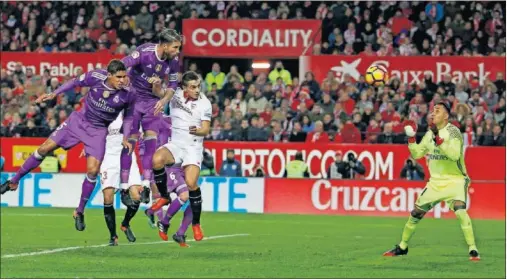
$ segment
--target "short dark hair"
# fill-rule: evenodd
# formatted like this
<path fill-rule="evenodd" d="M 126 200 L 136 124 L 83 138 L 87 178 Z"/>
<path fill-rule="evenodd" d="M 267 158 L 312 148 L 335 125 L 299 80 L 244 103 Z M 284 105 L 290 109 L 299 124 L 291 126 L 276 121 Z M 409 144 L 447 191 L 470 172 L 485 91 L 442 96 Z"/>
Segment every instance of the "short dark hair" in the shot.
<path fill-rule="evenodd" d="M 158 36 L 159 42 L 160 43 L 162 44 L 165 43 L 182 42 L 182 37 L 177 31 L 173 29 L 163 28 L 161 32 L 160 32 Z"/>
<path fill-rule="evenodd" d="M 181 82 L 182 82 L 183 86 L 187 86 L 189 81 L 198 80 L 200 80 L 200 78 L 198 74 L 192 71 L 188 71 L 183 74 Z"/>
<path fill-rule="evenodd" d="M 438 105 L 442 105 L 450 116 L 451 114 L 451 109 L 448 103 L 444 102 L 440 102 L 436 104 Z"/>
<path fill-rule="evenodd" d="M 113 75 L 120 71 L 126 71 L 127 69 L 127 68 L 124 63 L 120 60 L 116 59 L 114 59 L 110 61 L 107 67 L 107 72 L 112 75 Z"/>

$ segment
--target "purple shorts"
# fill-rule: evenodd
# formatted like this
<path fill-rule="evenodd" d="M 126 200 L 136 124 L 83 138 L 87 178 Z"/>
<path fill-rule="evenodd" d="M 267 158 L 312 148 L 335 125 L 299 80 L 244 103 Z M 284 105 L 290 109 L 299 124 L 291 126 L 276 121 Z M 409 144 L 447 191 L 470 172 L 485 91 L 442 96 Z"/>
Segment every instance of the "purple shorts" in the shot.
<path fill-rule="evenodd" d="M 187 186 L 185 182 L 184 173 L 181 167 L 177 166 L 178 167 L 166 167 L 167 181 L 167 188 L 169 193 L 173 192 L 179 195 L 184 192 L 188 190 Z"/>
<path fill-rule="evenodd" d="M 58 146 L 59 146 L 66 150 L 71 148 L 82 142 L 85 147 L 85 152 L 87 156 L 91 156 L 102 162 L 105 152 L 106 139 L 108 132 L 107 127 L 97 127 L 86 121 L 83 114 L 79 112 L 73 112 L 67 120 L 63 123 L 50 135 L 50 139 L 56 142 Z"/>
<path fill-rule="evenodd" d="M 135 102 L 134 114 L 133 117 L 132 133 L 136 133 L 139 130 L 140 124 L 144 132 L 150 130 L 158 133 L 160 128 L 161 116 L 159 115 L 154 115 L 155 106 L 158 101 L 153 99 L 143 100 Z"/>

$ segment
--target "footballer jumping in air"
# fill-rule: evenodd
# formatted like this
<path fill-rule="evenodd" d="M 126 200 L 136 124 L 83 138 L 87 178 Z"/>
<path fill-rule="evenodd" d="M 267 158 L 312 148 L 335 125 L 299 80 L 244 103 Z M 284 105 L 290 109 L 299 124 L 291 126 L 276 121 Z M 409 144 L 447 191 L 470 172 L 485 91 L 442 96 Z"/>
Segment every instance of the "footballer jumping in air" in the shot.
<path fill-rule="evenodd" d="M 200 224 L 200 217 L 202 209 L 202 201 L 201 192 L 197 185 L 202 160 L 204 135 L 205 136 L 210 132 L 211 110 L 211 104 L 204 94 L 200 94 L 200 78 L 195 72 L 189 71 L 182 75 L 182 84 L 183 90 L 178 89 L 170 101 L 171 119 L 171 142 L 164 145 L 157 150 L 153 157 L 153 170 L 156 185 L 162 196 L 157 202 L 153 204 L 152 209 L 156 211 L 169 203 L 169 196 L 167 192 L 167 180 L 166 165 L 180 164 L 183 169 L 186 186 L 190 189 L 189 196 L 193 216 L 192 225 L 195 240 L 199 241 L 203 239 L 203 235 Z"/>
<path fill-rule="evenodd" d="M 384 253 L 384 256 L 399 256 L 408 254 L 408 243 L 415 231 L 417 225 L 428 211 L 444 200 L 454 212 L 460 223 L 469 251 L 470 260 L 476 261 L 480 259 L 474 236 L 471 220 L 466 209 L 467 193 L 470 182 L 464 162 L 463 138 L 459 129 L 455 126 L 449 123 L 450 107 L 444 102 L 436 104 L 432 113 L 433 123 L 430 130 L 426 133 L 418 145 L 415 138 L 417 127 L 415 123 L 407 123 L 404 129 L 409 139 L 409 149 L 412 157 L 417 160 L 428 154 L 430 177 L 429 181 L 417 200 L 402 234 L 401 242 L 392 249 Z"/>
<path fill-rule="evenodd" d="M 158 36 L 159 40 L 158 44 L 147 43 L 140 46 L 133 53 L 122 59 L 129 70 L 128 74 L 138 95 L 134 111 L 133 124 L 127 124 L 132 127 L 132 132 L 124 128 L 124 133 L 129 133 L 129 141 L 134 144 L 138 137 L 138 130 L 140 124 L 144 132 L 143 140 L 145 146 L 144 154 L 142 157 L 143 178 L 142 185 L 148 187 L 153 186 L 152 157 L 157 147 L 157 137 L 159 130 L 161 118 L 158 114 L 162 111 L 167 103 L 173 95 L 178 83 L 179 62 L 178 57 L 181 44 L 182 38 L 175 30 L 169 29 L 163 29 Z M 121 183 L 127 183 L 132 160 L 128 150 L 123 149 L 121 159 Z M 168 75 L 168 87 L 163 90 L 153 91 L 153 83 L 159 83 Z M 156 190 L 151 193 L 156 194 Z"/>
<path fill-rule="evenodd" d="M 85 153 L 87 157 L 87 173 L 82 185 L 82 191 L 79 205 L 74 213 L 75 226 L 78 231 L 85 230 L 84 212 L 85 206 L 95 187 L 96 181 L 105 152 L 106 139 L 108 132 L 108 127 L 118 116 L 125 109 L 124 115 L 126 120 L 133 117 L 133 111 L 136 95 L 133 89 L 128 86 L 127 67 L 119 60 L 112 60 L 108 65 L 107 70 L 94 70 L 68 81 L 52 93 L 43 95 L 36 100 L 37 103 L 50 100 L 64 92 L 76 87 L 89 87 L 89 91 L 86 97 L 84 110 L 72 113 L 69 118 L 56 129 L 50 136 L 24 163 L 13 178 L 0 186 L 0 193 L 17 190 L 19 181 L 22 177 L 40 165 L 46 155 L 60 147 L 67 150 L 82 142 L 85 147 Z M 132 146 L 124 136 L 123 145 L 127 150 L 132 150 Z"/>

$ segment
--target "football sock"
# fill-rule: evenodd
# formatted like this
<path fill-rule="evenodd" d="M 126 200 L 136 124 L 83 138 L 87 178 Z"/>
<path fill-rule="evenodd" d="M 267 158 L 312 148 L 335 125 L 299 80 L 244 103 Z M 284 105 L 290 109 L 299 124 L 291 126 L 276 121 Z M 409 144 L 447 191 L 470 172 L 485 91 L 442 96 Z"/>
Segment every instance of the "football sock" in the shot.
<path fill-rule="evenodd" d="M 165 171 L 165 167 L 162 168 L 157 170 L 153 168 L 153 171 L 155 183 L 159 192 L 161 196 L 162 197 L 168 199 L 169 197 L 167 189 L 167 175 Z"/>
<path fill-rule="evenodd" d="M 131 219 L 135 216 L 138 210 L 140 205 L 140 201 L 133 200 L 133 204 L 127 207 L 127 210 L 125 214 L 124 219 L 122 222 L 122 225 L 126 227 L 128 227 L 130 224 Z"/>
<path fill-rule="evenodd" d="M 158 219 L 158 220 L 162 220 L 164 217 L 164 211 L 162 207 L 161 209 L 160 209 L 156 212 L 155 213 Z"/>
<path fill-rule="evenodd" d="M 202 201 L 201 192 L 200 188 L 198 188 L 194 191 L 189 191 L 190 204 L 192 211 L 193 216 L 192 223 L 194 225 L 200 224 L 200 219 L 202 208 Z"/>
<path fill-rule="evenodd" d="M 83 213 L 86 205 L 94 189 L 96 184 L 96 180 L 97 176 L 96 175 L 92 177 L 91 176 L 87 174 L 86 177 L 83 182 L 82 187 L 82 191 L 79 205 L 77 209 L 78 214 L 79 213 Z"/>
<path fill-rule="evenodd" d="M 185 202 L 183 201 L 178 197 L 176 200 L 171 203 L 162 221 L 161 220 L 162 223 L 167 225 L 175 214 L 177 213 Z"/>
<path fill-rule="evenodd" d="M 408 246 L 408 243 L 415 231 L 416 227 L 416 226 L 420 221 L 421 219 L 416 218 L 412 216 L 410 216 L 406 224 L 405 225 L 402 235 L 402 239 L 399 245 L 401 249 L 405 250 Z"/>
<path fill-rule="evenodd" d="M 185 209 L 183 218 L 180 226 L 176 234 L 179 235 L 184 235 L 190 225 L 192 221 L 193 213 L 192 215 L 192 210 L 190 206 L 189 206 Z"/>
<path fill-rule="evenodd" d="M 475 244 L 475 241 L 473 229 L 471 220 L 466 210 L 464 209 L 460 209 L 455 211 L 455 214 L 460 223 L 465 239 L 466 242 L 469 247 L 469 251 L 473 250 L 477 250 L 477 248 Z"/>
<path fill-rule="evenodd" d="M 152 159 L 157 147 L 157 137 L 155 136 L 148 136 L 143 139 L 144 143 L 144 153 L 142 157 L 143 179 L 143 180 L 151 182 L 154 178 L 154 170 L 152 170 L 153 166 L 152 161 Z M 148 185 L 143 185 L 146 186 L 150 186 Z"/>
<path fill-rule="evenodd" d="M 106 224 L 110 233 L 111 238 L 118 235 L 116 233 L 116 228 L 115 211 L 113 205 L 114 204 L 104 204 L 104 210 L 103 208 Z"/>
<path fill-rule="evenodd" d="M 127 148 L 123 148 L 121 153 L 120 162 L 120 170 L 121 168 L 120 177 L 120 183 L 128 183 L 130 171 L 132 163 L 132 154 L 128 154 L 128 150 Z"/>
<path fill-rule="evenodd" d="M 17 171 L 15 175 L 11 180 L 12 183 L 17 184 L 19 183 L 20 179 L 32 170 L 36 168 L 41 164 L 44 159 L 44 156 L 40 155 L 37 150 L 23 163 L 23 164 L 19 170 Z"/>

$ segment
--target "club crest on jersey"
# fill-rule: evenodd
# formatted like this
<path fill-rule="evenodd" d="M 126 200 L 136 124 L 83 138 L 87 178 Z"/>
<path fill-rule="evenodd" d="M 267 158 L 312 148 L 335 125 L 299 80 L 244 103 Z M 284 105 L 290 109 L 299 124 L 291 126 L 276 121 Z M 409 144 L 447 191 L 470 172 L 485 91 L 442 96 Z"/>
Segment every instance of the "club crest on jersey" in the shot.
<path fill-rule="evenodd" d="M 157 64 L 155 68 L 156 73 L 157 72 L 161 71 L 162 67 L 162 65 L 158 64 Z"/>
<path fill-rule="evenodd" d="M 106 98 L 108 98 L 110 96 L 110 92 L 108 91 L 104 91 L 103 93 L 103 97 Z"/>
<path fill-rule="evenodd" d="M 117 103 L 119 102 L 119 97 L 120 96 L 116 95 L 113 100 L 116 104 Z"/>
<path fill-rule="evenodd" d="M 191 107 L 192 110 L 196 108 L 197 105 L 194 103 L 193 104 L 192 102 Z"/>
<path fill-rule="evenodd" d="M 140 54 L 139 53 L 138 51 L 134 51 L 131 55 L 134 59 L 138 58 Z"/>

